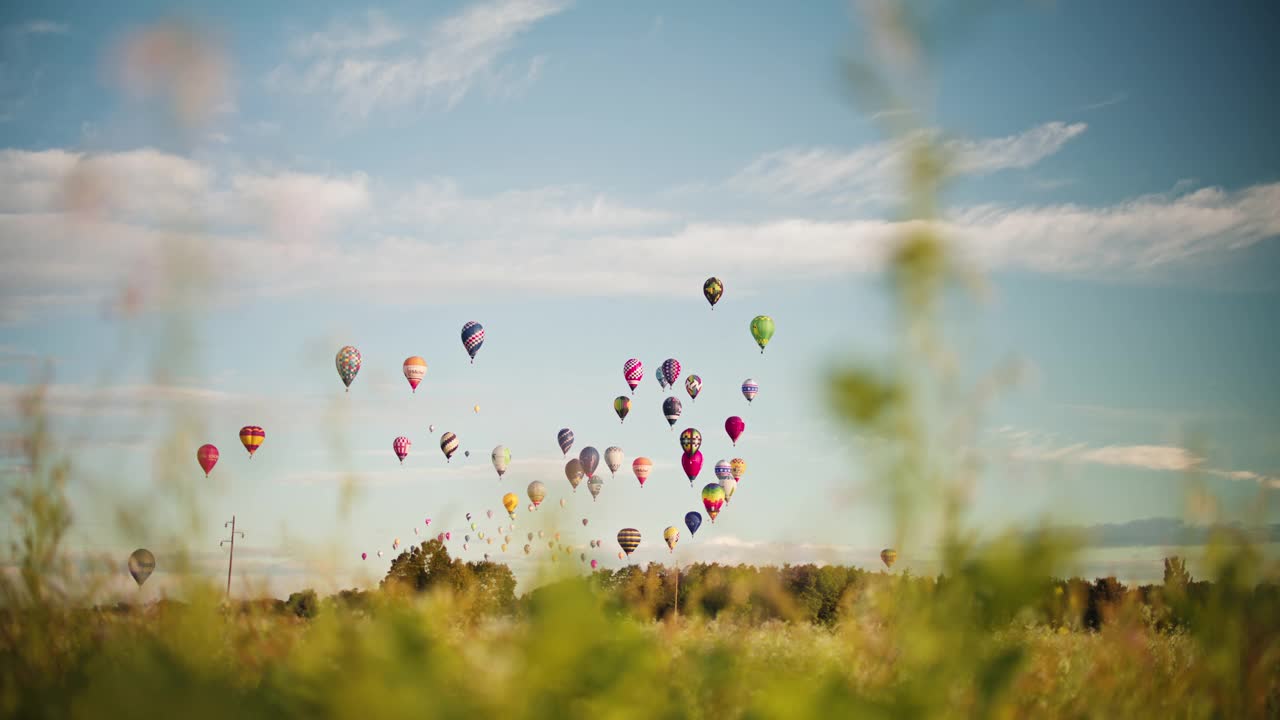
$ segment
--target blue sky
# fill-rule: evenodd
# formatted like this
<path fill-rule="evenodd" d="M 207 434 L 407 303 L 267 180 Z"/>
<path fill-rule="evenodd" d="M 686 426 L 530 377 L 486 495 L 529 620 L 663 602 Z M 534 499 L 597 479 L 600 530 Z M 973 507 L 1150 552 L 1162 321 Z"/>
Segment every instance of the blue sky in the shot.
<path fill-rule="evenodd" d="M 51 412 L 83 475 L 71 491 L 77 519 L 71 545 L 82 551 L 186 542 L 213 574 L 221 520 L 235 512 L 248 532 L 246 574 L 278 591 L 313 581 L 370 582 L 379 568 L 355 558 L 411 537 L 425 516 L 461 532 L 463 512 L 499 511 L 501 493 L 540 478 L 554 491 L 538 522 L 568 519 L 576 544 L 634 525 L 646 536 L 640 560 L 661 558 L 660 531 L 700 504 L 679 469 L 678 429 L 700 427 L 707 464 L 740 454 L 750 468 L 728 511 L 679 547 L 684 560 L 873 562 L 893 532 L 873 492 L 864 454 L 826 411 L 821 373 L 841 356 L 880 357 L 892 343 L 882 261 L 897 231 L 901 146 L 880 130 L 895 108 L 855 103 L 840 77 L 840 58 L 865 51 L 864 17 L 845 3 L 646 3 L 492 0 L 472 3 L 308 4 L 8 3 L 0 11 L 0 321 L 0 387 L 8 404 L 32 381 L 35 359 L 52 360 Z M 1085 525 L 1186 515 L 1188 471 L 1196 470 L 1222 516 L 1276 522 L 1280 478 L 1280 347 L 1275 340 L 1280 192 L 1275 8 L 1268 4 L 1076 3 L 1010 3 L 972 22 L 950 22 L 934 57 L 935 107 L 927 119 L 957 158 L 944 226 L 958 257 L 990 278 L 986 301 L 949 301 L 945 316 L 973 375 L 1016 357 L 1027 379 L 985 407 L 973 442 L 988 460 L 969 512 L 985 528 L 1053 521 Z M 625 468 L 596 501 L 568 493 L 555 432 L 572 426 L 579 443 L 654 458 L 654 476 L 642 491 Z M 704 393 L 670 432 L 651 371 L 668 356 L 704 378 Z M 1084 571 L 1157 576 L 1159 547 L 1100 552 Z M 647 377 L 623 426 L 611 413 L 625 358 L 643 359 Z M 154 526 L 143 538 L 115 526 L 112 504 L 152 495 Z M 348 342 L 366 357 L 351 394 L 342 393 L 331 359 Z M 757 353 L 746 326 L 760 312 L 774 316 L 779 331 L 765 356 Z M 467 319 L 486 325 L 486 344 L 471 367 L 457 335 Z M 219 445 L 223 458 L 207 483 L 188 458 L 203 441 Z M 250 463 L 235 438 L 241 424 L 263 424 L 268 440 Z M 402 359 L 418 354 L 431 366 L 416 396 L 399 375 Z M 444 464 L 436 436 L 455 430 L 473 457 Z M 497 482 L 487 458 L 500 442 L 515 456 L 506 480 Z M 699 293 L 707 275 L 723 278 L 727 294 L 713 313 Z M 735 450 L 721 429 L 728 414 L 744 416 L 748 434 Z M 397 434 L 415 442 L 403 468 L 389 448 Z M 763 387 L 752 407 L 737 392 L 746 376 Z M 903 562 L 927 572 L 930 556 L 904 550 Z M 178 510 L 187 499 L 200 509 L 198 521 Z"/>

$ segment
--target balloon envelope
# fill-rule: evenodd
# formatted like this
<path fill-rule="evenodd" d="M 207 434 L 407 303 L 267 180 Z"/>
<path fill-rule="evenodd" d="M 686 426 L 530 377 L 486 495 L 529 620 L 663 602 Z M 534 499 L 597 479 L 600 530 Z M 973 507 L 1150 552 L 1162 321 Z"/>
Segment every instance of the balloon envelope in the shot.
<path fill-rule="evenodd" d="M 664 530 L 663 537 L 671 552 L 673 551 L 679 539 L 679 530 L 674 526 L 669 526 Z"/>
<path fill-rule="evenodd" d="M 665 376 L 663 372 L 663 368 L 660 366 L 655 369 L 655 376 L 659 383 L 661 388 L 665 390 L 668 386 Z"/>
<path fill-rule="evenodd" d="M 765 347 L 769 342 L 774 333 L 774 321 L 768 316 L 762 315 L 754 318 L 751 322 L 750 327 L 751 333 L 763 353 Z"/>
<path fill-rule="evenodd" d="M 197 452 L 197 459 L 207 478 L 209 474 L 218 461 L 220 455 L 218 449 L 213 444 L 205 444 L 200 447 Z"/>
<path fill-rule="evenodd" d="M 700 451 L 690 453 L 686 452 L 682 457 L 682 466 L 691 484 L 698 475 L 703 463 L 703 457 Z"/>
<path fill-rule="evenodd" d="M 473 321 L 469 321 L 463 325 L 461 332 L 461 339 L 465 349 L 473 362 L 485 339 L 485 332 L 483 327 L 477 322 Z"/>
<path fill-rule="evenodd" d="M 527 493 L 530 499 L 533 503 L 535 507 L 539 506 L 542 502 L 546 495 L 546 487 L 544 483 L 535 480 L 528 485 L 527 489 Z"/>
<path fill-rule="evenodd" d="M 722 481 L 731 477 L 731 467 L 729 461 L 723 459 L 718 461 L 714 467 L 714 473 L 718 481 Z"/>
<path fill-rule="evenodd" d="M 725 502 L 725 492 L 723 487 L 715 483 L 711 483 L 704 486 L 701 495 L 704 507 L 708 515 L 712 521 L 714 523 Z"/>
<path fill-rule="evenodd" d="M 622 550 L 628 556 L 638 547 L 641 541 L 641 535 L 639 531 L 633 528 L 624 528 L 617 533 L 617 541 Z"/>
<path fill-rule="evenodd" d="M 589 446 L 580 451 L 579 460 L 583 473 L 587 476 L 592 476 L 598 467 L 600 459 L 600 453 L 593 447 Z"/>
<path fill-rule="evenodd" d="M 741 458 L 735 458 L 730 461 L 730 473 L 733 478 L 740 481 L 747 468 L 747 464 L 745 460 Z"/>
<path fill-rule="evenodd" d="M 616 470 L 619 469 L 624 461 L 624 452 L 620 447 L 612 446 L 606 449 L 604 456 L 605 462 L 610 471 L 612 476 L 616 475 Z"/>
<path fill-rule="evenodd" d="M 650 474 L 653 465 L 652 460 L 646 457 L 638 457 L 633 462 L 633 471 L 641 487 L 643 487 Z"/>
<path fill-rule="evenodd" d="M 563 428 L 558 432 L 557 439 L 558 444 L 564 455 L 567 455 L 573 444 L 575 436 L 571 429 L 567 428 Z"/>
<path fill-rule="evenodd" d="M 427 372 L 427 364 L 424 359 L 418 356 L 411 356 L 404 361 L 402 368 L 405 377 L 414 392 Z"/>
<path fill-rule="evenodd" d="M 897 551 L 886 547 L 880 554 L 882 561 L 887 568 L 892 568 L 893 564 L 896 562 L 898 555 Z"/>
<path fill-rule="evenodd" d="M 139 587 L 147 580 L 154 571 L 156 562 L 153 554 L 148 550 L 143 548 L 139 548 L 132 553 L 128 559 L 128 568 L 131 575 Z"/>
<path fill-rule="evenodd" d="M 265 433 L 262 427 L 253 425 L 243 427 L 240 431 L 239 436 L 240 440 L 251 458 L 265 440 Z"/>
<path fill-rule="evenodd" d="M 502 503 L 505 509 L 510 513 L 514 513 L 519 504 L 519 498 L 514 492 L 507 492 L 502 499 Z"/>
<path fill-rule="evenodd" d="M 504 446 L 500 445 L 495 447 L 491 454 L 492 462 L 500 480 L 506 471 L 511 459 L 511 452 Z"/>
<path fill-rule="evenodd" d="M 736 440 L 742 435 L 745 430 L 745 423 L 740 416 L 731 416 L 725 420 L 725 429 L 733 444 L 736 446 Z"/>
<path fill-rule="evenodd" d="M 408 454 L 411 446 L 411 442 L 407 437 L 401 436 L 394 439 L 393 444 L 393 450 L 402 464 L 405 458 Z"/>
<path fill-rule="evenodd" d="M 687 377 L 685 384 L 686 390 L 691 398 L 696 400 L 696 398 L 701 391 L 702 383 L 701 377 L 695 374 Z"/>
<path fill-rule="evenodd" d="M 680 434 L 680 444 L 683 451 L 687 454 L 697 452 L 702 444 L 702 437 L 700 431 L 694 428 L 687 428 Z"/>
<path fill-rule="evenodd" d="M 441 437 L 440 446 L 448 462 L 456 451 L 459 445 L 458 437 L 453 432 L 445 432 Z"/>
<path fill-rule="evenodd" d="M 621 422 L 625 422 L 625 417 L 629 414 L 631 406 L 631 399 L 626 396 L 618 396 L 614 402 L 615 413 L 619 416 Z"/>
<path fill-rule="evenodd" d="M 720 299 L 723 293 L 723 284 L 717 277 L 710 277 L 704 282 L 703 291 L 705 297 L 713 309 L 716 304 Z"/>
<path fill-rule="evenodd" d="M 603 479 L 597 475 L 593 475 L 588 479 L 587 486 L 594 500 L 598 497 L 603 487 Z"/>
<path fill-rule="evenodd" d="M 355 378 L 362 364 L 362 357 L 360 351 L 353 346 L 348 345 L 340 349 L 337 354 L 335 360 L 336 367 L 340 378 L 349 391 L 349 387 Z"/>
<path fill-rule="evenodd" d="M 759 385 L 752 379 L 749 378 L 743 381 L 741 388 L 742 393 L 749 403 L 752 401 L 759 391 Z"/>
<path fill-rule="evenodd" d="M 578 457 L 568 461 L 565 467 L 565 473 L 566 477 L 575 491 L 584 476 L 582 465 Z"/>
<path fill-rule="evenodd" d="M 643 378 L 643 364 L 638 358 L 630 358 L 624 362 L 623 371 L 624 379 L 629 387 L 633 392 Z"/>
<path fill-rule="evenodd" d="M 669 358 L 663 362 L 662 367 L 663 377 L 668 386 L 674 387 L 680 375 L 681 367 L 679 361 L 673 358 Z"/>
<path fill-rule="evenodd" d="M 663 412 L 670 426 L 673 426 L 678 420 L 682 412 L 682 404 L 680 400 L 673 396 L 668 396 L 663 403 Z"/>
<path fill-rule="evenodd" d="M 696 511 L 691 511 L 686 514 L 684 519 L 686 527 L 690 530 L 691 536 L 696 535 L 696 533 L 702 523 L 702 517 L 700 513 Z"/>

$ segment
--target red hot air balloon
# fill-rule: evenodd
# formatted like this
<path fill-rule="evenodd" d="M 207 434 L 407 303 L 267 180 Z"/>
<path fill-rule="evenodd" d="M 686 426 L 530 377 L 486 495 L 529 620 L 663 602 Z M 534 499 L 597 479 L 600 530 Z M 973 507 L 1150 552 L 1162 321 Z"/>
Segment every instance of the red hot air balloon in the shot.
<path fill-rule="evenodd" d="M 366 560 L 367 558 L 367 553 L 363 553 L 362 551 L 361 556 L 362 560 Z"/>
<path fill-rule="evenodd" d="M 639 359 L 631 358 L 625 361 L 623 369 L 624 378 L 633 394 L 634 390 L 643 379 L 643 364 Z"/>
<path fill-rule="evenodd" d="M 745 430 L 745 422 L 739 416 L 731 416 L 725 422 L 725 429 L 735 447 L 736 445 L 736 440 L 742 435 Z"/>
<path fill-rule="evenodd" d="M 703 455 L 699 450 L 692 453 L 685 453 L 682 458 L 682 465 L 691 485 L 698 475 L 703 463 Z"/>
<path fill-rule="evenodd" d="M 205 444 L 198 449 L 197 456 L 198 463 L 205 473 L 207 478 L 218 461 L 219 457 L 219 451 L 213 444 Z"/>

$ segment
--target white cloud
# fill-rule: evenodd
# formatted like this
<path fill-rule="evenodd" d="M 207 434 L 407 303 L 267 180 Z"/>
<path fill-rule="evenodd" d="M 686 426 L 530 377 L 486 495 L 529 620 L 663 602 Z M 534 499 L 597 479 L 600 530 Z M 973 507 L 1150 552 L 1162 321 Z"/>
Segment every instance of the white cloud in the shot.
<path fill-rule="evenodd" d="M 69 25 L 47 20 L 32 20 L 12 28 L 19 34 L 40 35 L 63 35 L 69 33 L 70 29 Z"/>
<path fill-rule="evenodd" d="M 902 178 L 903 164 L 915 138 L 867 145 L 853 150 L 833 148 L 792 148 L 768 153 L 758 158 L 729 180 L 730 187 L 755 193 L 799 197 L 832 196 L 842 199 L 852 195 L 863 198 L 882 195 L 885 187 L 898 187 Z M 951 172 L 964 175 L 984 175 L 1008 169 L 1025 169 L 1060 151 L 1064 145 L 1088 129 L 1084 123 L 1049 122 L 1013 136 L 975 140 L 954 140 L 943 143 L 942 149 L 951 159 Z"/>
<path fill-rule="evenodd" d="M 154 384 L 130 384 L 95 386 L 67 384 L 51 384 L 39 389 L 44 399 L 43 411 L 49 415 L 63 417 L 108 417 L 145 415 L 161 406 L 171 406 L 192 403 L 208 406 L 228 403 L 241 398 L 228 393 L 196 387 Z M 23 396 L 37 390 L 36 386 L 16 384 L 0 384 L 0 406 L 11 408 Z"/>
<path fill-rule="evenodd" d="M 359 173 L 346 177 L 332 177 L 292 172 L 271 175 L 238 175 L 232 178 L 231 187 L 237 201 L 255 217 L 271 229 L 272 235 L 278 238 L 292 238 L 311 239 L 323 234 L 343 221 L 367 209 L 370 204 L 367 175 Z"/>
<path fill-rule="evenodd" d="M 294 43 L 294 51 L 303 57 L 298 62 L 277 67 L 266 79 L 273 89 L 334 96 L 346 111 L 364 117 L 378 110 L 400 109 L 434 101 L 453 107 L 480 81 L 493 77 L 500 59 L 510 50 L 515 38 L 541 21 L 565 10 L 569 4 L 566 0 L 493 0 L 473 5 L 435 24 L 422 37 L 408 38 L 382 15 L 371 12 L 364 27 L 335 27 Z M 535 60 L 529 72 L 535 76 L 542 61 Z"/>

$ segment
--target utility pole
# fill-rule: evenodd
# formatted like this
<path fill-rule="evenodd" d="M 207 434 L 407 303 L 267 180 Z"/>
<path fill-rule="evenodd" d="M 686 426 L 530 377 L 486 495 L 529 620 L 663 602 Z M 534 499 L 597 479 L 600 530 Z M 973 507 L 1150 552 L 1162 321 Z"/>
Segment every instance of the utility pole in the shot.
<path fill-rule="evenodd" d="M 679 612 L 679 594 L 680 568 L 678 563 L 675 569 L 675 585 L 674 608 L 674 617 L 678 622 Z"/>
<path fill-rule="evenodd" d="M 233 515 L 232 520 L 224 524 L 224 528 L 230 527 L 230 538 L 221 541 L 220 546 L 230 543 L 230 550 L 228 566 L 227 587 L 227 596 L 230 597 L 232 571 L 234 556 L 234 546 L 236 535 L 243 537 L 244 533 L 235 529 L 236 523 L 235 515 Z"/>

